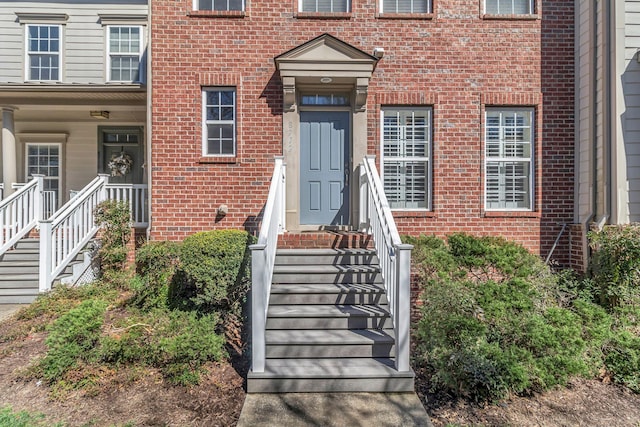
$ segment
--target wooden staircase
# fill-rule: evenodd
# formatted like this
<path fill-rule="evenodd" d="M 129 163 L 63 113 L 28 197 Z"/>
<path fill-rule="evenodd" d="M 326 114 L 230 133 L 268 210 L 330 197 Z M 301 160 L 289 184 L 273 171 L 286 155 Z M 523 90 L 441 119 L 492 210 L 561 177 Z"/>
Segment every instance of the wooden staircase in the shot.
<path fill-rule="evenodd" d="M 14 248 L 9 250 L 0 256 L 0 304 L 27 304 L 33 302 L 39 294 L 39 260 L 40 242 L 38 238 L 25 238 L 20 240 L 15 244 Z M 75 264 L 80 263 L 84 255 L 82 251 L 63 271 L 56 279 L 57 284 L 64 278 L 71 275 Z"/>
<path fill-rule="evenodd" d="M 261 373 L 249 372 L 247 392 L 395 392 L 414 391 L 414 372 L 398 372 L 395 367 L 395 338 L 377 257 L 374 251 L 366 248 L 354 248 L 347 244 L 329 248 L 281 249 L 277 250 L 266 324 L 266 354 L 265 371 Z M 282 246 L 291 246 L 285 242 Z"/>
<path fill-rule="evenodd" d="M 33 302 L 39 293 L 39 239 L 29 238 L 23 239 L 16 243 L 15 248 L 8 251 L 0 257 L 0 304 L 12 304 L 29 303 Z"/>

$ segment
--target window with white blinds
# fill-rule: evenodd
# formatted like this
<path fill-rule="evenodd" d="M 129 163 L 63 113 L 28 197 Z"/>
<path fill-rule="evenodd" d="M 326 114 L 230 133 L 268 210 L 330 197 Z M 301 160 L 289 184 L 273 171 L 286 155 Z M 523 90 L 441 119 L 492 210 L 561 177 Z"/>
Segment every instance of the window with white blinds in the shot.
<path fill-rule="evenodd" d="M 535 0 L 485 0 L 485 14 L 497 14 L 518 15 L 535 14 L 535 9 L 534 4 Z"/>
<path fill-rule="evenodd" d="M 244 0 L 197 0 L 194 8 L 198 10 L 226 11 L 240 11 L 244 10 Z"/>
<path fill-rule="evenodd" d="M 380 13 L 431 13 L 431 0 L 381 0 L 380 3 L 381 8 Z"/>
<path fill-rule="evenodd" d="M 431 149 L 432 119 L 431 108 L 409 109 L 397 109 L 385 108 L 382 112 L 382 153 L 381 158 L 382 180 L 386 196 L 392 209 L 430 209 L 431 164 L 430 163 Z"/>
<path fill-rule="evenodd" d="M 350 0 L 299 0 L 300 10 L 302 12 L 350 12 Z"/>
<path fill-rule="evenodd" d="M 534 114 L 533 109 L 514 109 L 486 108 L 485 131 L 485 209 L 490 210 L 531 210 L 533 205 L 533 126 Z"/>

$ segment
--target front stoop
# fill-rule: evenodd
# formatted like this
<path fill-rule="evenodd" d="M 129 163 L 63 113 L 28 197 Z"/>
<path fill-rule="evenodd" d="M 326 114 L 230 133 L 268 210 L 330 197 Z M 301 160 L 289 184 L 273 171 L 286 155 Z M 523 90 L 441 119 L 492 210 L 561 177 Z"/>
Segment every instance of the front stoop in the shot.
<path fill-rule="evenodd" d="M 377 258 L 373 250 L 357 248 L 341 249 L 279 249 L 277 253 L 267 317 L 265 373 L 248 373 L 248 393 L 325 392 L 405 392 L 414 390 L 414 372 L 398 372 L 395 368 L 395 338 Z"/>

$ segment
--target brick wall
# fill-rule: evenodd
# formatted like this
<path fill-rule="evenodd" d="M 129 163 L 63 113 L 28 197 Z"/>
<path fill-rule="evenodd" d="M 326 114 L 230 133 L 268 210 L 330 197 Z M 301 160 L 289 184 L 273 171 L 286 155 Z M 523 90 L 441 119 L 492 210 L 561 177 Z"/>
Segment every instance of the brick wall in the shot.
<path fill-rule="evenodd" d="M 368 100 L 368 152 L 380 156 L 380 106 L 424 104 L 433 106 L 433 211 L 395 215 L 401 233 L 434 233 L 441 236 L 454 231 L 465 231 L 481 235 L 496 234 L 517 240 L 536 253 L 546 256 L 563 224 L 573 221 L 573 2 L 568 0 L 538 1 L 539 14 L 536 19 L 490 19 L 481 17 L 481 0 L 434 0 L 434 13 L 427 19 L 390 19 L 377 16 L 377 0 L 352 0 L 352 12 L 335 19 L 295 14 L 296 0 L 246 0 L 247 12 L 221 15 L 209 12 L 191 13 L 192 0 L 155 0 L 151 2 L 153 39 L 152 48 L 153 83 L 152 102 L 152 239 L 179 239 L 196 231 L 220 227 L 255 228 L 267 195 L 274 155 L 282 155 L 282 86 L 272 58 L 326 32 L 369 53 L 379 46 L 386 50 L 370 81 Z M 483 211 L 483 136 L 482 119 L 485 105 L 534 106 L 536 115 L 535 212 L 498 214 Z M 201 158 L 201 86 L 228 85 L 237 87 L 238 106 L 237 155 L 233 162 L 211 162 Z M 568 264 L 569 239 L 566 232 L 553 256 Z M 215 215 L 221 203 L 229 206 L 229 213 L 223 219 Z"/>

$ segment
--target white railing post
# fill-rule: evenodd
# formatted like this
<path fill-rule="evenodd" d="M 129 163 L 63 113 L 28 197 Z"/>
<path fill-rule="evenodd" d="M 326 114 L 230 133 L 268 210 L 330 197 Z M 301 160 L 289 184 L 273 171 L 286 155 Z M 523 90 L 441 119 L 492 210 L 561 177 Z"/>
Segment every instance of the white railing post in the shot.
<path fill-rule="evenodd" d="M 397 314 L 396 337 L 396 358 L 397 370 L 400 372 L 406 372 L 410 370 L 410 344 L 409 339 L 410 335 L 411 289 L 411 252 L 414 246 L 407 244 L 396 245 L 396 277 L 397 297 L 395 303 L 395 309 Z"/>
<path fill-rule="evenodd" d="M 52 270 L 52 222 L 49 220 L 42 220 L 39 222 L 40 228 L 40 241 L 39 264 L 39 292 L 45 292 L 51 289 L 51 279 L 50 275 Z"/>
<path fill-rule="evenodd" d="M 264 290 L 268 287 L 268 284 L 264 283 L 266 266 L 266 244 L 255 244 L 250 246 L 252 265 L 251 313 L 252 337 L 252 371 L 258 373 L 263 373 L 265 368 L 266 348 L 265 340 L 266 326 L 266 317 L 267 303 Z"/>
<path fill-rule="evenodd" d="M 36 188 L 34 200 L 34 207 L 35 217 L 37 221 L 41 221 L 44 217 L 45 198 L 44 185 L 44 175 L 40 174 L 33 174 L 33 177 L 36 181 Z"/>
<path fill-rule="evenodd" d="M 101 182 L 101 189 L 99 195 L 99 202 L 101 202 L 107 200 L 108 196 L 107 187 L 109 176 L 108 174 L 98 174 L 98 176 Z"/>

